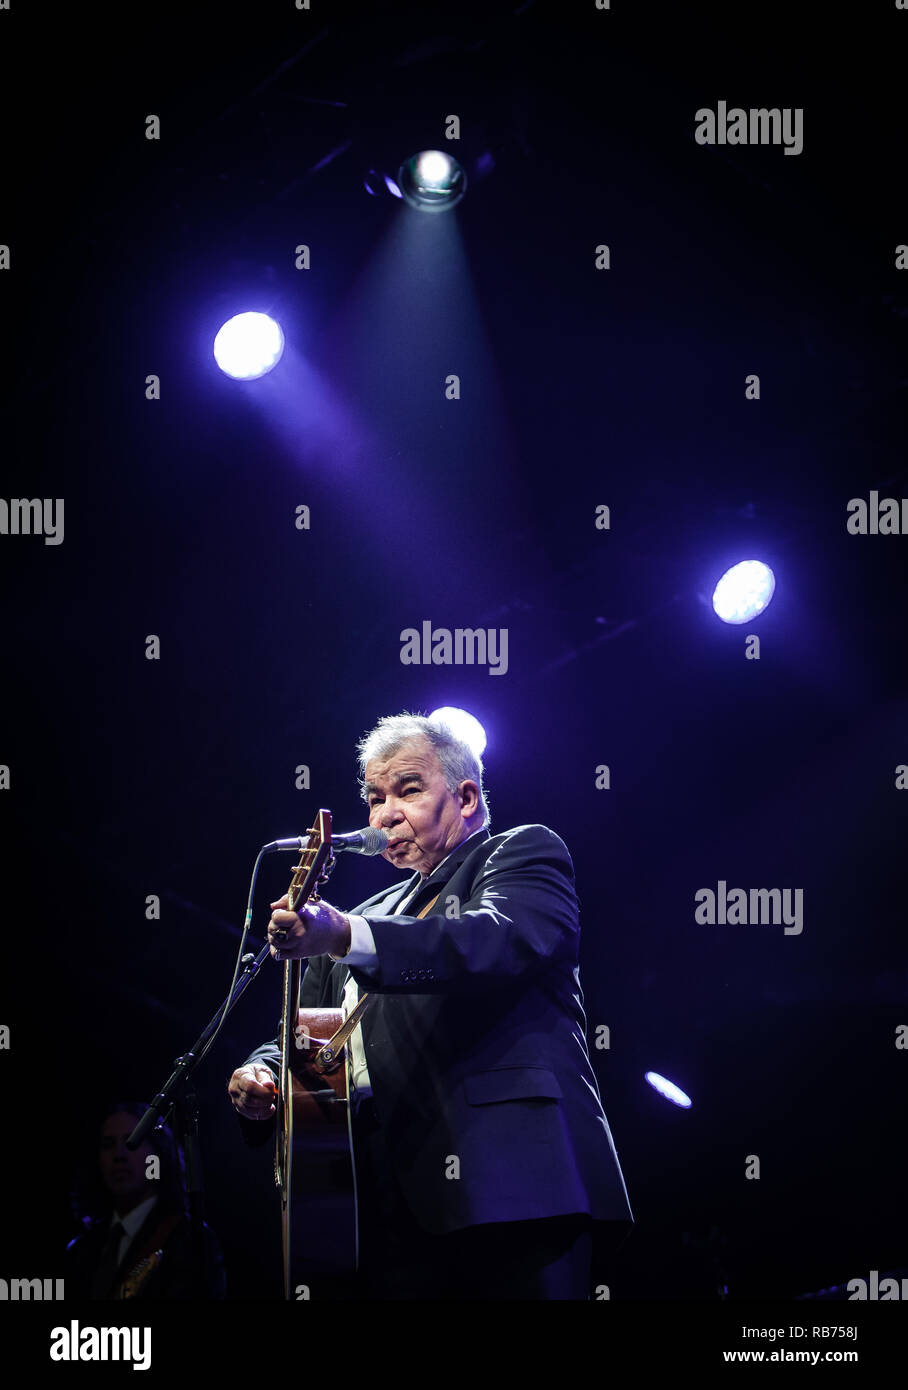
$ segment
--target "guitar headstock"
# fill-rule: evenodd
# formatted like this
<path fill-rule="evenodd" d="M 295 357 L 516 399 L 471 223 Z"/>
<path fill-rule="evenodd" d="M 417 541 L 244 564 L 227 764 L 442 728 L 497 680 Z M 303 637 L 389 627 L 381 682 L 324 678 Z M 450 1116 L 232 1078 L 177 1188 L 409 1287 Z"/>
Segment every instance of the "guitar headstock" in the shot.
<path fill-rule="evenodd" d="M 313 900 L 318 902 L 317 885 L 327 877 L 333 864 L 333 856 L 331 852 L 332 816 L 328 809 L 319 809 L 314 826 L 308 830 L 308 841 L 301 851 L 300 860 L 295 870 L 288 892 L 289 910 L 296 910 L 296 904 Z"/>

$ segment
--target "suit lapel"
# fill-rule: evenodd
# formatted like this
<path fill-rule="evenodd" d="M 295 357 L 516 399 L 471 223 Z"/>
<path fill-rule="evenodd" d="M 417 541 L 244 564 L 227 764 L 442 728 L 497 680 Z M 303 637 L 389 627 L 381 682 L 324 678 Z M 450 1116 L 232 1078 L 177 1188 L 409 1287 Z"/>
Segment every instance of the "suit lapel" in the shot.
<path fill-rule="evenodd" d="M 412 890 L 416 879 L 416 875 L 411 875 L 403 885 L 393 884 L 374 900 L 368 901 L 359 911 L 367 919 L 373 915 L 390 915 Z M 344 993 L 350 974 L 349 968 L 342 959 L 332 965 L 330 983 L 331 1005 L 337 1008 L 342 1006 Z"/>
<path fill-rule="evenodd" d="M 453 850 L 441 866 L 421 882 L 412 899 L 407 905 L 406 916 L 416 916 L 432 898 L 439 893 L 470 853 L 491 836 L 487 828 L 473 834 Z M 367 903 L 361 911 L 364 917 L 394 915 L 399 907 L 413 891 L 417 881 L 417 875 L 411 875 L 402 887 L 395 885 L 383 895 Z M 340 961 L 342 968 L 334 971 L 332 983 L 336 1006 L 340 1006 L 350 971 Z M 368 1013 L 362 1024 L 364 1042 L 371 1027 L 372 1019 Z M 380 1006 L 384 1001 L 380 997 L 374 1002 Z M 379 1011 L 373 1006 L 373 1013 Z"/>
<path fill-rule="evenodd" d="M 375 915 L 391 915 L 396 914 L 400 906 L 413 891 L 417 883 L 418 875 L 411 875 L 403 885 L 403 889 L 395 894 L 388 904 L 383 904 L 381 912 Z"/>
<path fill-rule="evenodd" d="M 406 916 L 415 916 L 439 893 L 471 852 L 491 836 L 486 829 L 471 836 L 453 851 L 435 873 L 422 880 L 411 902 L 407 904 Z M 388 1030 L 383 1014 L 388 1005 L 395 1009 L 395 1000 L 381 992 L 372 995 L 372 1006 L 364 1016 L 360 1025 L 363 1046 L 367 1056 L 375 1064 L 379 1052 L 384 1052 L 390 1045 Z M 372 916 L 391 915 L 413 890 L 416 879 L 412 876 L 401 890 L 370 903 L 363 915 L 367 917 Z M 349 967 L 337 972 L 337 998 L 340 1003 L 349 974 Z"/>
<path fill-rule="evenodd" d="M 444 886 L 456 873 L 466 858 L 486 840 L 490 838 L 489 831 L 485 829 L 472 835 L 454 849 L 439 868 L 423 880 L 407 909 L 407 916 L 416 915 L 432 897 L 440 893 Z"/>

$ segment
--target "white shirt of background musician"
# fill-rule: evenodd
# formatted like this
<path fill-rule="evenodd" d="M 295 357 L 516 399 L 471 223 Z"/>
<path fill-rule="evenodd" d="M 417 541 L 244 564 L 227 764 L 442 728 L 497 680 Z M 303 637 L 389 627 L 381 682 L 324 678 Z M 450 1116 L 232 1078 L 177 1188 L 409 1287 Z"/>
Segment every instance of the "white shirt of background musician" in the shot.
<path fill-rule="evenodd" d="M 124 1233 L 120 1240 L 117 1259 L 118 1264 L 124 1259 L 127 1251 L 157 1202 L 157 1195 L 153 1195 L 140 1203 L 126 1215 L 121 1217 L 114 1211 L 109 1224 L 109 1231 L 118 1223 L 123 1227 Z"/>

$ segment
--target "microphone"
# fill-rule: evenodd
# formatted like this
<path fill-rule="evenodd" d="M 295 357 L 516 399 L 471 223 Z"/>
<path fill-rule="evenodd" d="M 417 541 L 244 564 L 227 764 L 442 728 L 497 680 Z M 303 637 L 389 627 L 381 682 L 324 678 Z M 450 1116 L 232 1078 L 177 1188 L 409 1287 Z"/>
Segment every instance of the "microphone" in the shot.
<path fill-rule="evenodd" d="M 389 837 L 385 831 L 370 826 L 358 832 L 352 832 L 347 834 L 332 836 L 331 847 L 333 851 L 350 851 L 369 856 L 374 856 L 380 854 L 387 848 Z"/>
<path fill-rule="evenodd" d="M 389 837 L 384 830 L 368 827 L 361 831 L 332 836 L 331 847 L 332 852 L 350 851 L 369 856 L 379 855 L 387 846 Z M 288 850 L 297 852 L 307 845 L 307 837 L 297 836 L 284 839 L 277 840 L 263 846 L 262 853 Z"/>

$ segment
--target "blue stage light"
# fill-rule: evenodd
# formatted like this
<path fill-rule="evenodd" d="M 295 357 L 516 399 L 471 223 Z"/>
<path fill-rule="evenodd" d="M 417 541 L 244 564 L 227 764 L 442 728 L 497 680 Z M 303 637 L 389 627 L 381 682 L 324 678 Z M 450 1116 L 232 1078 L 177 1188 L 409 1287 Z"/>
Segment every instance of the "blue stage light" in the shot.
<path fill-rule="evenodd" d="M 674 1104 L 684 1108 L 689 1108 L 693 1105 L 691 1099 L 676 1085 L 659 1074 L 648 1070 L 645 1074 L 645 1080 L 662 1096 Z"/>
<path fill-rule="evenodd" d="M 432 150 L 421 153 L 416 159 L 416 172 L 420 182 L 424 186 L 438 189 L 444 186 L 451 176 L 454 166 L 449 156 L 439 151 Z"/>
<path fill-rule="evenodd" d="M 723 575 L 716 587 L 712 599 L 714 611 L 722 621 L 732 624 L 740 624 L 748 621 L 760 614 L 768 605 L 775 589 L 775 580 L 771 569 L 760 561 L 750 560 L 741 562 L 730 569 Z"/>
<path fill-rule="evenodd" d="M 222 371 L 235 379 L 252 380 L 263 376 L 275 366 L 283 353 L 284 336 L 279 324 L 264 313 L 246 312 L 235 316 L 224 323 L 215 338 L 213 347 L 214 357 Z"/>
<path fill-rule="evenodd" d="M 455 735 L 466 743 L 477 757 L 481 758 L 487 743 L 486 735 L 483 727 L 477 719 L 465 710 L 454 707 L 442 707 L 432 712 L 429 717 L 431 721 L 445 724 Z"/>
<path fill-rule="evenodd" d="M 449 154 L 436 150 L 427 150 L 412 156 L 400 169 L 397 181 L 403 197 L 413 206 L 423 211 L 436 212 L 451 209 L 462 198 L 466 188 L 466 177 L 462 166 Z"/>

